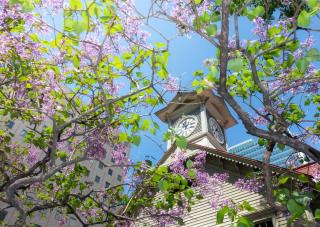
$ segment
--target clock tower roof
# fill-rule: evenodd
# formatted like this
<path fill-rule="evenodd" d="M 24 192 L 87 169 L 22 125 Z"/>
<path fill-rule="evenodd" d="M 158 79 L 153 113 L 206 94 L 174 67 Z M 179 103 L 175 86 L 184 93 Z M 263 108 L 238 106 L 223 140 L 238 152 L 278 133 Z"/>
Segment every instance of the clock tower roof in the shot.
<path fill-rule="evenodd" d="M 198 94 L 194 91 L 190 92 L 178 92 L 174 98 L 170 102 L 167 106 L 160 110 L 155 113 L 159 119 L 164 122 L 168 123 L 170 119 L 179 108 L 187 104 L 201 105 L 201 104 L 205 105 L 209 112 L 211 112 L 219 121 L 223 123 L 223 128 L 229 128 L 237 124 L 237 122 L 230 113 L 225 103 L 221 97 L 214 95 L 211 90 L 205 90 L 200 94 Z"/>

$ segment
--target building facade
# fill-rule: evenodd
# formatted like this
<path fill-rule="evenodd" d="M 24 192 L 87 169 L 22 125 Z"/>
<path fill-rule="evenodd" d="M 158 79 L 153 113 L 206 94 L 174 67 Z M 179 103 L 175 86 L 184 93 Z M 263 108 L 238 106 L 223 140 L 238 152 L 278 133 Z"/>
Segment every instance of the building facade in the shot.
<path fill-rule="evenodd" d="M 263 160 L 263 158 L 265 147 L 258 144 L 258 140 L 254 139 L 250 139 L 235 145 L 227 148 L 228 152 L 232 154 L 236 154 L 242 156 L 261 161 Z M 270 163 L 278 166 L 285 167 L 289 167 L 291 158 L 294 153 L 295 155 L 295 150 L 289 147 L 286 147 L 282 150 L 276 146 L 273 151 L 270 159 Z"/>
<path fill-rule="evenodd" d="M 175 131 L 178 135 L 186 137 L 188 142 L 187 148 L 183 150 L 179 148 L 171 141 L 168 142 L 168 149 L 158 164 L 169 166 L 174 161 L 177 152 L 184 152 L 184 155 L 192 159 L 198 152 L 206 152 L 206 162 L 204 166 L 206 172 L 211 176 L 216 173 L 227 173 L 229 176 L 228 180 L 218 189 L 222 193 L 219 200 L 224 201 L 232 201 L 237 204 L 247 201 L 255 210 L 250 212 L 244 211 L 240 214 L 249 217 L 257 227 L 283 227 L 287 226 L 288 212 L 279 212 L 269 206 L 266 200 L 264 188 L 257 192 L 250 192 L 239 189 L 234 184 L 237 179 L 242 178 L 253 172 L 261 172 L 263 168 L 263 163 L 254 158 L 228 152 L 226 143 L 225 130 L 233 126 L 237 123 L 231 115 L 222 99 L 216 96 L 210 91 L 206 90 L 201 95 L 194 92 L 179 92 L 167 106 L 155 114 L 165 123 L 167 123 L 171 131 Z M 232 221 L 225 217 L 223 224 L 216 224 L 217 210 L 212 208 L 211 203 L 212 196 L 210 192 L 205 195 L 203 199 L 197 200 L 192 207 L 190 212 L 183 217 L 184 226 L 192 227 L 197 226 L 205 227 L 220 226 L 228 227 L 232 225 Z M 278 157 L 279 160 L 278 165 L 270 165 L 270 169 L 273 174 L 285 174 L 296 175 L 297 172 L 281 167 L 284 159 Z M 139 226 L 160 226 L 160 220 L 152 220 L 149 218 L 143 218 L 145 212 L 142 212 Z M 252 141 L 247 141 L 238 146 L 243 150 L 251 152 L 256 152 L 249 147 L 254 147 L 259 151 L 257 144 Z M 209 185 L 214 189 L 217 185 Z M 161 192 L 155 196 L 161 197 Z M 168 225 L 171 226 L 179 226 L 177 225 Z M 234 146 L 233 151 L 236 150 Z"/>
<path fill-rule="evenodd" d="M 82 178 L 84 182 L 90 182 L 92 188 L 97 189 L 102 189 L 111 187 L 116 185 L 123 184 L 125 176 L 122 167 L 115 167 L 111 168 L 105 167 L 114 164 L 114 161 L 111 154 L 112 148 L 107 145 L 106 143 L 105 148 L 107 151 L 106 155 L 104 159 L 98 162 L 93 160 L 87 161 L 80 163 L 85 166 L 86 166 L 89 171 L 88 176 Z M 26 219 L 28 224 L 32 224 L 36 226 L 51 226 L 49 227 L 61 226 L 57 223 L 64 217 L 59 211 L 55 210 L 48 210 L 35 213 L 34 217 Z M 6 119 L 2 119 L 0 122 L 0 128 L 7 130 L 14 135 L 11 141 L 18 143 L 23 143 L 28 130 L 28 125 L 21 121 L 17 120 L 13 121 Z M 9 224 L 13 224 L 16 219 L 16 214 L 14 209 L 8 209 L 0 214 L 0 222 L 3 221 Z M 69 215 L 67 222 L 65 226 L 74 227 L 80 224 L 76 218 L 72 215 Z M 130 155 L 130 148 L 129 146 L 125 153 L 126 157 Z M 45 122 L 43 125 L 38 128 L 38 130 L 42 130 L 46 126 Z M 0 209 L 4 206 L 0 204 Z"/>

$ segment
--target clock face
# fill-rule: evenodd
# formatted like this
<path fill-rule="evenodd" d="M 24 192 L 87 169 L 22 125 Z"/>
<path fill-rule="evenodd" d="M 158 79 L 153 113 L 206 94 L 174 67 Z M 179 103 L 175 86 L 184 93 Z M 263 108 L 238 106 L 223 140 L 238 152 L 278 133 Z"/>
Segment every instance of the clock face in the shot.
<path fill-rule="evenodd" d="M 197 117 L 193 116 L 188 116 L 178 121 L 178 122 L 175 128 L 176 133 L 177 135 L 186 137 L 188 136 L 195 130 L 198 123 L 198 121 Z"/>
<path fill-rule="evenodd" d="M 224 144 L 225 142 L 225 140 L 222 128 L 220 126 L 216 120 L 214 118 L 210 117 L 209 120 L 209 130 L 212 134 L 217 140 L 220 144 Z"/>

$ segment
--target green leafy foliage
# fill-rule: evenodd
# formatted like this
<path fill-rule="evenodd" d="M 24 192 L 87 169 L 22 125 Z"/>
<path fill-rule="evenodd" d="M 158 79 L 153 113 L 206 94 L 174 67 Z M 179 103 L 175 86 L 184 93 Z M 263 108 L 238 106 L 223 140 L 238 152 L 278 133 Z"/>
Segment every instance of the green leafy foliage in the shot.
<path fill-rule="evenodd" d="M 314 216 L 316 220 L 320 220 L 320 209 L 316 209 L 315 211 L 315 215 Z"/>
<path fill-rule="evenodd" d="M 237 58 L 229 60 L 228 65 L 228 69 L 233 70 L 231 71 L 237 72 L 241 71 L 243 67 L 243 62 L 241 58 Z"/>
<path fill-rule="evenodd" d="M 175 142 L 177 146 L 178 147 L 182 149 L 186 149 L 188 144 L 186 137 L 180 136 L 179 135 L 176 139 L 176 142 Z"/>
<path fill-rule="evenodd" d="M 299 26 L 304 27 L 309 27 L 311 20 L 311 15 L 306 11 L 304 10 L 299 14 L 298 19 L 297 21 Z"/>
<path fill-rule="evenodd" d="M 211 24 L 213 25 L 208 25 L 210 26 L 206 27 L 206 31 L 208 35 L 208 36 L 212 36 L 216 35 L 217 31 L 217 25 L 215 24 Z"/>
<path fill-rule="evenodd" d="M 252 10 L 248 10 L 247 13 L 249 19 L 252 20 L 255 18 L 260 16 L 260 17 L 264 15 L 265 14 L 265 10 L 263 6 L 258 6 L 256 7 Z"/>
<path fill-rule="evenodd" d="M 226 206 L 224 206 L 224 207 L 219 210 L 218 210 L 217 214 L 217 218 L 216 223 L 218 224 L 222 224 L 224 219 L 224 217 L 228 212 L 230 208 L 229 208 Z"/>

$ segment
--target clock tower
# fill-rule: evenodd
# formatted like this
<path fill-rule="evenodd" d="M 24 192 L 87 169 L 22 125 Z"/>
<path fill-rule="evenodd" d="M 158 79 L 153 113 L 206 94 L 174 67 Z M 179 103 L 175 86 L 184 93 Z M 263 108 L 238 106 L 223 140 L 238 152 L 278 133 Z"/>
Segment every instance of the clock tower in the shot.
<path fill-rule="evenodd" d="M 211 90 L 206 90 L 199 94 L 195 92 L 178 92 L 177 94 L 166 107 L 156 112 L 157 117 L 164 122 L 168 124 L 169 130 L 174 131 L 176 135 L 183 136 L 187 138 L 188 143 L 198 144 L 199 145 L 226 151 L 226 146 L 225 129 L 229 128 L 238 123 L 236 121 L 232 116 L 222 98 L 219 97 L 213 94 Z M 168 152 L 174 148 L 172 141 L 168 141 Z M 169 152 L 173 153 L 174 151 Z"/>

